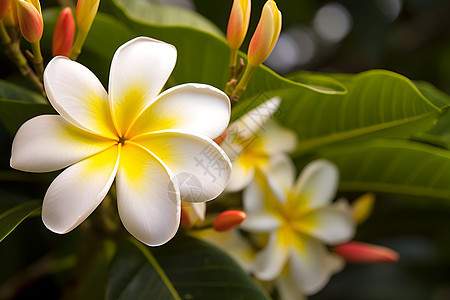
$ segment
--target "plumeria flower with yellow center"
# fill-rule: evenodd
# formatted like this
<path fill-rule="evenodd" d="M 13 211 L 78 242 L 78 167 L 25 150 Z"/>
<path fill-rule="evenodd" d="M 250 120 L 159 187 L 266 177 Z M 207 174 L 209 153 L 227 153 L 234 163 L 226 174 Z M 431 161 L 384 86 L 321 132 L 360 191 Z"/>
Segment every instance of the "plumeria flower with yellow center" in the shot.
<path fill-rule="evenodd" d="M 123 44 L 116 52 L 111 63 L 108 94 L 94 74 L 84 66 L 65 57 L 57 57 L 50 61 L 44 73 L 44 86 L 50 102 L 59 115 L 42 115 L 29 120 L 20 127 L 14 139 L 12 149 L 11 166 L 16 169 L 31 172 L 47 172 L 66 168 L 50 185 L 43 200 L 42 217 L 44 224 L 51 230 L 57 233 L 69 232 L 83 222 L 103 200 L 115 180 L 119 216 L 125 228 L 135 237 L 143 243 L 154 246 L 163 244 L 173 237 L 179 226 L 180 220 L 181 200 L 201 202 L 213 199 L 221 193 L 227 183 L 231 169 L 231 164 L 225 153 L 212 140 L 226 129 L 230 115 L 230 105 L 228 97 L 220 90 L 204 84 L 186 84 L 174 87 L 159 94 L 175 65 L 177 53 L 174 46 L 150 38 L 140 37 Z M 192 185 L 180 185 L 176 176 L 187 173 L 196 178 L 197 192 L 192 196 Z"/>
<path fill-rule="evenodd" d="M 283 269 L 287 267 L 289 275 L 299 289 L 307 295 L 315 293 L 325 285 L 332 273 L 333 268 L 329 267 L 329 253 L 325 245 L 336 245 L 349 241 L 354 235 L 355 228 L 351 212 L 335 206 L 331 202 L 337 190 L 338 178 L 337 168 L 330 162 L 323 160 L 314 161 L 307 166 L 294 184 L 295 169 L 291 161 L 283 156 L 278 156 L 272 163 L 266 176 L 258 172 L 254 180 L 244 192 L 243 197 L 244 210 L 247 214 L 247 219 L 242 223 L 241 228 L 252 233 L 269 233 L 268 243 L 258 253 L 255 257 L 253 271 L 255 276 L 262 280 L 273 280 L 280 276 Z"/>
<path fill-rule="evenodd" d="M 283 128 L 274 121 L 270 119 L 278 109 L 281 101 L 280 98 L 275 97 L 265 102 L 249 112 L 231 124 L 227 130 L 228 134 L 222 142 L 221 146 L 227 154 L 232 162 L 232 172 L 230 180 L 226 188 L 227 192 L 234 192 L 244 189 L 251 181 L 254 177 L 255 171 L 260 169 L 265 170 L 269 165 L 270 160 L 274 157 L 294 150 L 297 144 L 296 135 L 291 131 Z"/>

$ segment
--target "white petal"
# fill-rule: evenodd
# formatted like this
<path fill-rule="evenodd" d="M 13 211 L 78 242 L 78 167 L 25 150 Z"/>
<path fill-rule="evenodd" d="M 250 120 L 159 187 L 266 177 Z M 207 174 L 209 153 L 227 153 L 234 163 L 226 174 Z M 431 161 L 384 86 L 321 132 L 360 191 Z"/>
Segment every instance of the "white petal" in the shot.
<path fill-rule="evenodd" d="M 311 209 L 329 204 L 335 196 L 337 190 L 339 175 L 337 167 L 331 162 L 324 160 L 316 160 L 307 165 L 301 173 L 294 188 L 294 193 L 305 197 L 307 203 L 305 204 Z"/>
<path fill-rule="evenodd" d="M 335 245 L 347 242 L 354 236 L 355 230 L 355 225 L 352 216 L 349 214 L 336 207 L 323 207 L 312 211 L 302 217 L 300 223 L 307 226 L 307 233 L 330 245 Z"/>
<path fill-rule="evenodd" d="M 279 276 L 288 258 L 290 251 L 291 246 L 285 241 L 283 236 L 279 234 L 279 230 L 271 234 L 269 238 L 268 244 L 255 256 L 253 273 L 254 272 L 255 277 L 261 280 L 272 280 Z"/>
<path fill-rule="evenodd" d="M 280 296 L 280 299 L 287 300 L 305 300 L 307 299 L 304 295 L 300 288 L 292 278 L 287 273 L 289 272 L 283 270 L 282 274 L 276 279 L 276 284 L 277 290 Z"/>
<path fill-rule="evenodd" d="M 258 133 L 258 136 L 262 143 L 262 146 L 266 153 L 270 155 L 275 155 L 281 153 L 288 153 L 296 149 L 297 143 L 297 137 L 293 131 L 284 128 L 279 125 L 273 120 L 269 120 L 261 129 Z"/>
<path fill-rule="evenodd" d="M 234 122 L 230 125 L 228 130 L 230 135 L 237 135 L 244 139 L 248 139 L 256 134 L 261 128 L 272 116 L 278 109 L 281 102 L 281 98 L 275 97 L 263 103 L 247 113 L 243 116 Z"/>
<path fill-rule="evenodd" d="M 156 40 L 144 37 L 138 37 L 126 43 L 119 47 L 114 56 L 111 65 L 109 84 L 110 103 L 113 114 L 116 127 L 121 134 L 123 135 L 131 124 L 146 105 L 155 100 L 171 73 L 175 65 L 177 55 L 176 48 L 172 45 Z"/>
<path fill-rule="evenodd" d="M 171 239 L 176 233 L 179 227 L 181 203 L 177 182 L 170 173 L 166 166 L 145 149 L 138 145 L 127 141 L 123 147 L 120 162 L 116 183 L 117 187 L 117 201 L 120 218 L 124 226 L 135 238 L 148 245 L 157 246 L 165 243 Z"/>
<path fill-rule="evenodd" d="M 231 163 L 226 155 L 220 147 L 209 138 L 189 134 L 180 132 L 165 131 L 143 135 L 132 140 L 143 146 L 164 162 L 176 177 L 179 184 L 182 200 L 192 202 L 199 202 L 211 200 L 217 197 L 224 189 L 229 179 L 231 172 Z"/>
<path fill-rule="evenodd" d="M 68 122 L 59 115 L 42 115 L 29 120 L 22 125 L 17 132 L 12 145 L 11 167 L 19 170 L 31 172 L 48 172 L 57 170 L 68 166 L 76 162 L 108 148 L 117 143 L 116 142 L 87 132 L 82 130 Z"/>
<path fill-rule="evenodd" d="M 44 73 L 44 84 L 47 95 L 51 104 L 59 114 L 74 125 L 92 133 L 98 134 L 111 138 L 115 138 L 116 134 L 111 117 L 107 93 L 98 79 L 91 71 L 82 65 L 65 57 L 58 56 L 52 59 L 47 66 Z"/>
<path fill-rule="evenodd" d="M 295 167 L 292 161 L 288 156 L 283 154 L 279 154 L 269 159 L 269 169 L 261 169 L 265 174 L 269 186 L 274 195 L 278 198 L 280 202 L 284 204 L 287 200 L 287 194 L 291 189 L 293 185 L 295 177 Z"/>
<path fill-rule="evenodd" d="M 262 213 L 260 214 L 248 214 L 247 217 L 240 226 L 244 230 L 254 233 L 266 233 L 270 232 L 279 228 L 281 224 L 279 220 L 272 215 L 268 213 Z"/>
<path fill-rule="evenodd" d="M 263 212 L 265 208 L 265 203 L 266 195 L 263 189 L 262 184 L 265 182 L 260 182 L 260 179 L 264 179 L 258 177 L 258 181 L 256 178 L 250 182 L 250 184 L 244 189 L 242 197 L 243 201 L 243 205 L 244 211 L 248 214 L 259 214 Z"/>
<path fill-rule="evenodd" d="M 332 273 L 330 268 L 327 265 L 327 251 L 323 244 L 316 240 L 305 236 L 300 239 L 298 239 L 296 245 L 291 253 L 289 264 L 290 277 L 295 281 L 297 285 L 307 296 L 315 293 L 322 289 L 328 281 Z"/>
<path fill-rule="evenodd" d="M 251 181 L 254 178 L 255 170 L 253 166 L 244 165 L 242 159 L 236 159 L 232 164 L 232 170 L 230 178 L 225 190 L 228 192 L 236 192 L 241 190 L 245 188 Z"/>
<path fill-rule="evenodd" d="M 48 189 L 43 201 L 42 214 L 42 219 L 45 225 L 51 230 L 57 233 L 65 233 L 71 231 L 88 217 L 101 202 L 104 198 L 112 185 L 117 170 L 119 153 L 118 152 L 118 147 L 111 147 L 111 148 L 79 162 L 71 166 L 58 175 Z"/>
<path fill-rule="evenodd" d="M 161 94 L 156 101 L 147 107 L 132 126 L 126 136 L 131 137 L 138 135 L 161 130 L 174 130 L 188 132 L 192 134 L 206 136 L 213 139 L 222 134 L 228 126 L 231 111 L 229 99 L 222 91 L 211 86 L 203 84 L 184 84 L 172 88 Z"/>

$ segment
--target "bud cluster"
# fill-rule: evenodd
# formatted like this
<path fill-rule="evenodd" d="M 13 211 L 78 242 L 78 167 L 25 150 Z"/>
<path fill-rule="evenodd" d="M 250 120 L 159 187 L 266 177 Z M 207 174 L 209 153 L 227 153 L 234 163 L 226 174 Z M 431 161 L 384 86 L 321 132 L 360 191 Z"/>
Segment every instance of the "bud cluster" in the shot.
<path fill-rule="evenodd" d="M 276 5 L 275 1 L 269 0 L 264 5 L 260 19 L 256 29 L 250 41 L 248 49 L 248 64 L 238 83 L 238 78 L 242 70 L 243 65 L 242 61 L 240 67 L 236 67 L 237 55 L 238 51 L 242 44 L 248 29 L 250 16 L 251 4 L 251 0 L 234 0 L 229 19 L 227 31 L 227 39 L 230 50 L 230 70 L 231 78 L 227 85 L 226 91 L 234 104 L 246 88 L 250 78 L 257 67 L 266 60 L 274 48 L 280 34 L 282 22 L 282 16 Z"/>

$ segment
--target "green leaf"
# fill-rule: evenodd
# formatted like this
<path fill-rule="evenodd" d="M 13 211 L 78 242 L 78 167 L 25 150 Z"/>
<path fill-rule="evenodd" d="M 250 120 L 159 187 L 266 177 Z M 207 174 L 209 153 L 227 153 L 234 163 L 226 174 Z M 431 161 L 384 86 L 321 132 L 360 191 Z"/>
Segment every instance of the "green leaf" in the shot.
<path fill-rule="evenodd" d="M 39 201 L 31 201 L 19 205 L 12 208 L 8 210 L 0 215 L 0 243 L 7 236 L 24 220 L 30 216 L 39 213 L 41 208 L 41 205 Z"/>
<path fill-rule="evenodd" d="M 46 99 L 41 95 L 25 88 L 3 80 L 0 80 L 0 98 L 7 99 L 11 99 L 43 104 L 47 103 Z"/>
<path fill-rule="evenodd" d="M 113 261 L 110 273 L 110 277 L 107 284 L 106 299 L 181 299 L 171 283 L 148 248 L 139 242 L 133 239 L 133 243 L 128 243 L 121 245 Z"/>
<path fill-rule="evenodd" d="M 176 22 L 171 21 L 167 22 L 164 20 L 173 20 L 174 17 L 178 18 L 178 9 L 168 6 L 161 7 L 158 18 L 154 18 L 153 9 L 156 5 L 142 0 L 112 0 L 114 13 L 136 33 L 159 39 L 175 45 L 178 51 L 178 61 L 172 76 L 173 84 L 179 84 L 189 82 L 195 82 L 206 83 L 224 89 L 229 77 L 229 48 L 225 39 L 204 30 L 203 26 L 198 27 L 195 23 L 182 21 Z M 345 87 L 330 79 L 324 81 L 318 76 L 308 80 L 315 83 L 311 85 L 286 79 L 276 74 L 262 65 L 256 71 L 243 97 L 248 98 L 260 94 L 262 90 L 276 90 L 288 88 L 295 89 L 299 94 L 306 90 L 311 90 L 328 94 L 345 93 Z"/>
<path fill-rule="evenodd" d="M 120 246 L 112 265 L 106 295 L 106 299 L 181 299 L 215 299 L 219 300 L 238 299 L 270 299 L 266 293 L 248 276 L 234 260 L 222 251 L 207 243 L 197 239 L 179 234 L 168 243 L 160 247 L 150 248 L 134 240 L 132 244 L 128 243 Z"/>
<path fill-rule="evenodd" d="M 348 85 L 348 93 L 344 95 L 326 95 L 306 91 L 294 99 L 287 94 L 280 93 L 283 100 L 280 110 L 277 114 L 277 118 L 282 124 L 295 130 L 299 138 L 299 145 L 294 155 L 304 154 L 315 149 L 337 143 L 359 141 L 376 138 L 407 138 L 419 132 L 432 128 L 442 110 L 426 98 L 413 83 L 403 76 L 392 72 L 381 70 L 372 70 L 354 76 L 353 80 Z M 283 93 L 290 93 L 289 89 Z"/>
<path fill-rule="evenodd" d="M 181 27 L 194 28 L 220 37 L 224 37 L 222 31 L 213 23 L 198 13 L 194 11 L 189 10 L 174 6 L 161 5 L 157 1 L 151 0 L 114 0 L 115 4 L 127 15 L 127 17 L 141 23 L 150 24 L 157 26 L 174 27 Z"/>
<path fill-rule="evenodd" d="M 392 140 L 379 139 L 374 141 L 343 147 L 335 147 L 318 152 L 317 157 L 325 158 L 332 161 L 338 166 L 340 173 L 340 181 L 339 190 L 344 191 L 369 191 L 420 198 L 427 200 L 432 198 L 450 200 L 450 151 L 412 141 Z"/>
<path fill-rule="evenodd" d="M 416 82 L 417 86 L 426 97 L 435 104 L 446 109 L 445 113 L 439 118 L 436 124 L 433 128 L 426 132 L 421 133 L 413 137 L 415 140 L 435 145 L 446 149 L 450 149 L 450 110 L 447 108 L 450 104 L 450 96 L 443 92 L 438 89 L 429 83 L 425 82 Z"/>
<path fill-rule="evenodd" d="M 13 136 L 17 130 L 19 126 L 29 119 L 35 116 L 47 113 L 55 113 L 53 109 L 50 105 L 46 104 L 41 104 L 19 101 L 14 100 L 0 99 L 0 123 L 2 123 L 9 133 Z"/>
<path fill-rule="evenodd" d="M 183 299 L 215 299 L 219 300 L 238 299 L 270 299 L 263 289 L 257 285 L 233 259 L 221 250 L 203 241 L 191 237 L 178 234 L 174 239 L 164 246 L 151 249 L 153 253 L 164 270 Z"/>

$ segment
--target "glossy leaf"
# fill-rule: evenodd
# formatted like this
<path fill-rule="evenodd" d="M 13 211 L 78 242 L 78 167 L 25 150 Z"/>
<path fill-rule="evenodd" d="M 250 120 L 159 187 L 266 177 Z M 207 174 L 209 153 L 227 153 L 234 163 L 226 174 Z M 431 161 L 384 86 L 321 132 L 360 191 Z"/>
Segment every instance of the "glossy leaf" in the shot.
<path fill-rule="evenodd" d="M 41 206 L 39 201 L 31 201 L 19 205 L 12 208 L 0 214 L 0 242 L 7 236 L 23 221 L 31 215 L 39 213 Z"/>
<path fill-rule="evenodd" d="M 210 84 L 219 88 L 223 89 L 229 78 L 228 64 L 229 60 L 229 48 L 223 34 L 214 34 L 200 22 L 191 20 L 199 17 L 197 15 L 187 21 L 173 22 L 173 15 L 177 16 L 173 7 L 165 7 L 164 10 L 159 11 L 160 15 L 156 19 L 153 12 L 154 4 L 140 0 L 112 0 L 117 15 L 139 35 L 145 35 L 174 44 L 178 51 L 178 62 L 173 74 L 173 83 L 198 82 Z M 269 69 L 262 66 L 255 73 L 243 97 L 249 98 L 261 93 L 261 86 L 266 90 L 276 90 L 284 88 L 293 88 L 298 93 L 308 90 L 332 94 L 345 93 L 345 87 L 334 82 L 330 85 L 330 80 L 323 81 L 315 77 L 314 85 L 310 85 L 292 81 L 277 75 Z M 163 23 L 154 23 L 158 21 Z"/>
<path fill-rule="evenodd" d="M 46 99 L 41 95 L 35 92 L 9 82 L 8 81 L 0 80 L 0 99 L 9 99 L 20 100 L 35 103 L 39 103 L 43 104 L 47 103 Z"/>
<path fill-rule="evenodd" d="M 382 70 L 374 70 L 355 75 L 352 81 L 348 83 L 349 89 L 348 93 L 344 95 L 323 95 L 307 91 L 295 99 L 283 97 L 284 93 L 280 94 L 283 100 L 280 110 L 276 115 L 282 124 L 295 130 L 299 138 L 299 145 L 294 155 L 298 155 L 316 149 L 338 143 L 360 141 L 379 137 L 388 138 L 407 138 L 419 132 L 424 131 L 432 127 L 440 114 L 441 109 L 425 98 L 412 82 L 398 74 Z M 288 94 L 290 90 L 283 92 Z"/>
<path fill-rule="evenodd" d="M 162 247 L 152 248 L 153 253 L 164 270 L 183 299 L 215 299 L 219 300 L 238 299 L 270 299 L 266 293 L 252 280 L 232 258 L 222 251 L 208 243 L 191 237 L 179 234 L 171 241 Z"/>
<path fill-rule="evenodd" d="M 392 140 L 380 140 L 343 147 L 336 147 L 318 152 L 316 156 L 332 160 L 340 170 L 340 191 L 369 191 L 422 198 L 428 200 L 432 198 L 450 200 L 450 151 L 412 141 Z"/>
<path fill-rule="evenodd" d="M 132 243 L 127 243 L 120 246 L 112 263 L 109 280 L 107 284 L 106 299 L 180 299 L 179 295 L 152 254 L 149 248 L 137 241 L 133 240 Z"/>
<path fill-rule="evenodd" d="M 12 137 L 19 127 L 21 125 L 27 120 L 35 116 L 46 113 L 54 113 L 53 109 L 50 105 L 46 104 L 40 104 L 21 101 L 0 99 L 0 123 L 3 124 Z"/>

